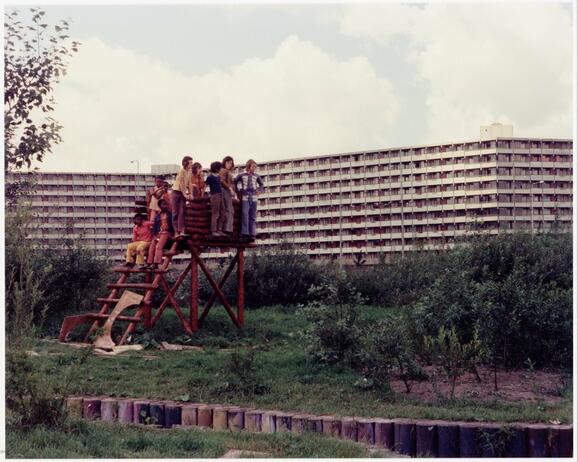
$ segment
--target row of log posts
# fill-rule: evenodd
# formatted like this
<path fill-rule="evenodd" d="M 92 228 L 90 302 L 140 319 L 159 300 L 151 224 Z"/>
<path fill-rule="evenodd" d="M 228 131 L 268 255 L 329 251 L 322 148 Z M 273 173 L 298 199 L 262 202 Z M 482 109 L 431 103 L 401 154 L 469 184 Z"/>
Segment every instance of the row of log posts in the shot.
<path fill-rule="evenodd" d="M 243 429 L 250 432 L 273 433 L 290 432 L 296 434 L 311 432 L 389 449 L 408 456 L 417 457 L 469 458 L 476 457 L 571 457 L 573 453 L 573 425 L 513 424 L 484 423 L 371 418 L 340 417 L 326 415 L 320 416 L 226 405 L 195 403 L 179 403 L 172 401 L 156 401 L 125 398 L 119 399 L 104 397 L 68 397 L 67 402 L 68 413 L 71 417 L 122 423 L 184 428 L 194 426 L 218 430 L 239 431 Z"/>

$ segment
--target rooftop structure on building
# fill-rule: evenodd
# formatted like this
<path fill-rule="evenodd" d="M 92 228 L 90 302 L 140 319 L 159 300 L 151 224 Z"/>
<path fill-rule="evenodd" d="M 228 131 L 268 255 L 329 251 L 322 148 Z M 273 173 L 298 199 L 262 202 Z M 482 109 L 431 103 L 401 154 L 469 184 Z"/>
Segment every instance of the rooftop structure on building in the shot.
<path fill-rule="evenodd" d="M 180 165 L 176 164 L 152 164 L 151 167 L 151 174 L 158 175 L 176 175 L 180 169 Z"/>
<path fill-rule="evenodd" d="M 480 139 L 485 140 L 503 138 L 513 138 L 513 125 L 507 125 L 499 123 L 494 123 L 488 126 L 480 126 Z"/>

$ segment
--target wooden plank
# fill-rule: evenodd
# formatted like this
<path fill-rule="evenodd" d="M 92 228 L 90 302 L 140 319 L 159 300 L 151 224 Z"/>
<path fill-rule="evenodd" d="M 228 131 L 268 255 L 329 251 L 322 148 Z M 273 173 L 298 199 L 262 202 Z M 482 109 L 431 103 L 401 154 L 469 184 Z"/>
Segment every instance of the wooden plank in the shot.
<path fill-rule="evenodd" d="M 121 316 L 116 316 L 116 320 L 120 321 L 139 322 L 141 318 L 134 316 Z M 105 320 L 109 319 L 110 315 L 108 314 L 87 313 L 86 316 L 90 318 L 95 318 Z"/>
<path fill-rule="evenodd" d="M 168 271 L 166 270 L 159 269 L 153 270 L 141 270 L 132 268 L 124 267 L 115 267 L 112 271 L 119 273 L 135 274 L 156 273 L 165 273 Z"/>
<path fill-rule="evenodd" d="M 107 288 L 126 289 L 130 288 L 139 289 L 152 290 L 157 288 L 158 286 L 153 283 L 115 283 L 111 284 L 107 284 Z"/>
<path fill-rule="evenodd" d="M 244 307 L 245 303 L 244 282 L 244 250 L 241 248 L 237 250 L 238 262 L 237 270 L 238 280 L 238 289 L 237 312 L 237 318 L 241 327 L 244 325 Z"/>
<path fill-rule="evenodd" d="M 100 325 L 100 321 L 94 321 L 87 333 L 84 339 L 86 343 L 90 337 L 99 326 Z M 99 314 L 105 314 L 109 312 L 111 304 L 108 303 L 104 303 L 99 311 Z M 116 283 L 121 283 L 125 282 L 128 277 L 128 274 L 121 274 L 118 279 Z M 117 298 L 118 289 L 112 289 L 109 294 L 108 298 Z"/>
<path fill-rule="evenodd" d="M 111 350 L 115 345 L 111 337 L 112 325 L 121 312 L 131 306 L 137 305 L 141 303 L 143 296 L 130 291 L 125 291 L 122 295 L 119 301 L 106 321 L 103 327 L 103 334 L 96 339 L 94 343 L 95 348 L 100 348 L 106 350 Z"/>
<path fill-rule="evenodd" d="M 198 330 L 200 319 L 199 321 L 198 314 L 198 297 L 199 287 L 198 268 L 197 263 L 194 258 L 192 258 L 191 265 L 191 283 L 190 306 L 190 322 L 191 330 L 194 332 Z"/>
<path fill-rule="evenodd" d="M 123 345 L 126 341 L 128 337 L 135 329 L 137 325 L 137 323 L 130 323 L 127 327 L 125 331 L 118 344 L 119 347 L 119 345 Z M 142 309 L 140 306 L 135 313 L 135 317 L 141 318 L 142 316 Z"/>

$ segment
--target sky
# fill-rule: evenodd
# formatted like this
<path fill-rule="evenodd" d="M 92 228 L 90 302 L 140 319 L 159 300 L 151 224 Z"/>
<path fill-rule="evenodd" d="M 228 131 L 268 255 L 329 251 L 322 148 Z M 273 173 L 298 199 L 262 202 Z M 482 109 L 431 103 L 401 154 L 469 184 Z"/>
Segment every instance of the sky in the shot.
<path fill-rule="evenodd" d="M 572 9 L 570 3 L 433 3 L 422 4 L 380 3 L 365 4 L 157 5 L 44 6 L 49 22 L 69 17 L 72 21 L 71 35 L 82 42 L 79 52 L 71 59 L 67 76 L 55 86 L 56 109 L 53 117 L 63 125 L 62 140 L 38 167 L 43 171 L 135 172 L 137 161 L 141 173 L 150 171 L 150 164 L 178 164 L 185 153 L 204 164 L 231 154 L 239 164 L 251 157 L 258 161 L 363 150 L 459 141 L 478 138 L 480 126 L 496 122 L 513 124 L 515 137 L 573 137 L 573 50 Z"/>

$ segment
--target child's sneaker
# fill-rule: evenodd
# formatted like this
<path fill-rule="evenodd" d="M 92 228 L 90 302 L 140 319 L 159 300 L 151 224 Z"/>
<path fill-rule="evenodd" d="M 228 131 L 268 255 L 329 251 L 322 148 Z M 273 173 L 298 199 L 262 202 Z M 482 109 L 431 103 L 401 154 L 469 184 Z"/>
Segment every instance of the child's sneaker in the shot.
<path fill-rule="evenodd" d="M 139 270 L 148 270 L 150 269 L 150 265 L 148 264 L 144 264 L 139 267 Z"/>
<path fill-rule="evenodd" d="M 133 262 L 127 262 L 122 266 L 129 268 L 131 268 L 135 266 L 135 263 Z"/>

